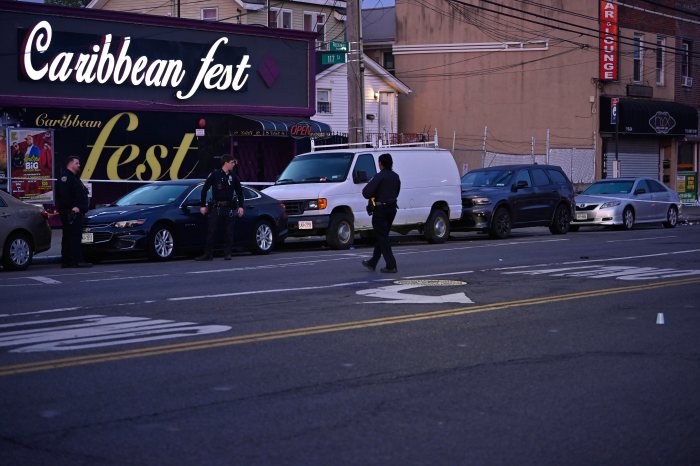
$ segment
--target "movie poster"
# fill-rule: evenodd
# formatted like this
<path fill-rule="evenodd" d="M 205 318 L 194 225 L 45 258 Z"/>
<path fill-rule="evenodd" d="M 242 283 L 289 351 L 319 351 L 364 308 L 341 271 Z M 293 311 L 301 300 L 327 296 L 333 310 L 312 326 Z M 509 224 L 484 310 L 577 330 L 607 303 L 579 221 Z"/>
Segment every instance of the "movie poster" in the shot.
<path fill-rule="evenodd" d="M 7 186 L 8 180 L 7 181 L 8 167 L 8 159 L 7 154 L 9 150 L 7 142 L 6 133 L 5 128 L 0 128 L 0 189 L 7 191 L 9 191 Z"/>
<path fill-rule="evenodd" d="M 18 128 L 8 128 L 6 136 L 8 149 L 7 156 L 10 167 L 10 190 L 15 197 L 26 202 L 40 204 L 53 203 L 53 131 L 44 129 Z"/>

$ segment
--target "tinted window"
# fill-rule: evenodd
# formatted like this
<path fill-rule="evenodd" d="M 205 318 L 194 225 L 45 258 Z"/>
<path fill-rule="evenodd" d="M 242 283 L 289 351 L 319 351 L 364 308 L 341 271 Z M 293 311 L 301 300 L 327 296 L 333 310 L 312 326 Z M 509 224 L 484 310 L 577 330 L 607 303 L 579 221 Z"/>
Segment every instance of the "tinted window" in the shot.
<path fill-rule="evenodd" d="M 565 175 L 561 172 L 555 169 L 548 169 L 547 172 L 552 180 L 555 184 L 569 184 L 569 182 Z"/>
<path fill-rule="evenodd" d="M 174 201 L 191 187 L 183 184 L 153 184 L 141 187 L 123 197 L 114 203 L 118 206 L 141 205 L 158 205 L 170 203 Z"/>
<path fill-rule="evenodd" d="M 365 172 L 367 181 L 370 179 L 377 173 L 374 158 L 371 154 L 362 154 L 358 156 L 353 173 L 357 174 L 360 172 Z"/>
<path fill-rule="evenodd" d="M 245 201 L 246 200 L 255 199 L 261 196 L 254 190 L 246 187 L 242 187 L 243 192 Z"/>
<path fill-rule="evenodd" d="M 531 170 L 534 181 L 534 186 L 544 186 L 550 184 L 550 181 L 547 175 L 543 169 L 536 168 Z"/>
<path fill-rule="evenodd" d="M 647 180 L 647 182 L 650 187 L 652 192 L 665 192 L 667 191 L 665 187 L 660 184 L 660 183 L 654 180 Z"/>
<path fill-rule="evenodd" d="M 342 182 L 347 178 L 350 167 L 354 157 L 353 153 L 345 153 L 317 152 L 296 156 L 285 169 L 276 184 L 308 183 L 331 182 Z"/>
<path fill-rule="evenodd" d="M 461 182 L 462 188 L 495 186 L 502 187 L 510 184 L 510 181 L 513 175 L 513 170 L 491 169 L 489 170 L 481 170 L 469 172 L 462 177 Z"/>
<path fill-rule="evenodd" d="M 644 190 L 645 193 L 650 193 L 651 191 L 646 181 L 647 180 L 639 180 L 635 188 L 635 192 L 639 191 L 640 190 Z"/>
<path fill-rule="evenodd" d="M 516 184 L 521 181 L 525 181 L 526 182 L 528 187 L 530 187 L 533 185 L 532 182 L 529 171 L 527 170 L 520 170 L 517 174 L 515 181 Z"/>
<path fill-rule="evenodd" d="M 629 193 L 632 189 L 633 185 L 633 181 L 629 180 L 621 180 L 617 181 L 603 181 L 597 182 L 588 187 L 582 194 L 618 194 Z"/>

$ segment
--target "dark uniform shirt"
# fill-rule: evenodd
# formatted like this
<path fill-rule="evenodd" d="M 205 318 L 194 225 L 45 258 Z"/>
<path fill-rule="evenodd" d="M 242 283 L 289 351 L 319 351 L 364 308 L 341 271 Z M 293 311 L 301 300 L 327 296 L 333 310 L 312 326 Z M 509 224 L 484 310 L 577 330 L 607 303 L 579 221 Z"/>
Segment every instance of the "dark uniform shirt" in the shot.
<path fill-rule="evenodd" d="M 212 200 L 215 202 L 230 202 L 232 207 L 243 207 L 244 203 L 244 198 L 242 189 L 239 179 L 232 173 L 226 174 L 223 169 L 217 169 L 212 171 L 206 180 L 201 193 L 201 206 L 205 208 L 206 204 L 207 193 L 210 188 L 212 189 Z M 234 191 L 237 198 L 237 206 L 234 202 Z"/>
<path fill-rule="evenodd" d="M 400 178 L 394 171 L 387 169 L 383 169 L 371 179 L 362 191 L 363 196 L 367 199 L 374 197 L 376 202 L 384 204 L 396 204 L 400 189 Z"/>
<path fill-rule="evenodd" d="M 59 211 L 69 211 L 74 207 L 78 207 L 82 213 L 86 213 L 89 207 L 88 190 L 79 178 L 74 173 L 67 169 L 63 169 L 60 177 L 56 183 L 56 204 Z"/>

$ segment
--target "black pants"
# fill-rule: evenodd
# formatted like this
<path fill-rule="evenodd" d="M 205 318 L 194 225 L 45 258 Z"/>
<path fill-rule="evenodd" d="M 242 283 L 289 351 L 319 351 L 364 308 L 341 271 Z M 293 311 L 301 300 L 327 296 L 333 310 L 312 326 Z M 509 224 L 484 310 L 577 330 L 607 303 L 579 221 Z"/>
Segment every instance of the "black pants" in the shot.
<path fill-rule="evenodd" d="M 80 213 L 73 216 L 71 211 L 59 211 L 63 227 L 61 247 L 61 260 L 62 264 L 73 265 L 83 262 L 82 245 L 81 243 L 84 220 L 84 215 Z"/>
<path fill-rule="evenodd" d="M 386 267 L 390 269 L 396 268 L 396 262 L 389 241 L 389 236 L 390 230 L 397 212 L 396 206 L 381 205 L 377 205 L 372 216 L 372 223 L 376 238 L 376 242 L 372 258 L 370 260 L 371 265 L 376 266 L 382 255 L 386 263 Z"/>
<path fill-rule="evenodd" d="M 234 236 L 234 210 L 229 207 L 220 207 L 213 205 L 208 207 L 207 218 L 207 234 L 204 254 L 208 255 L 212 255 L 217 232 L 220 225 L 223 223 L 225 227 L 224 250 L 224 255 L 231 255 Z"/>

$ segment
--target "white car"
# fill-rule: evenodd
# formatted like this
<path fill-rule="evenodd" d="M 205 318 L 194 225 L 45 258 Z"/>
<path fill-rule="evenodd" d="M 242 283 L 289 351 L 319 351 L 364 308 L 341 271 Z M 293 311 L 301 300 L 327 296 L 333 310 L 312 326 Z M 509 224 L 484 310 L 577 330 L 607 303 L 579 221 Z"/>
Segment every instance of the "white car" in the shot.
<path fill-rule="evenodd" d="M 623 178 L 607 179 L 595 182 L 575 198 L 576 202 L 575 213 L 570 230 L 575 232 L 580 226 L 595 225 L 615 226 L 627 230 L 639 223 L 661 223 L 668 228 L 674 228 L 677 224 L 682 206 L 678 193 L 668 188 L 655 179 L 640 177 L 635 178 Z"/>

